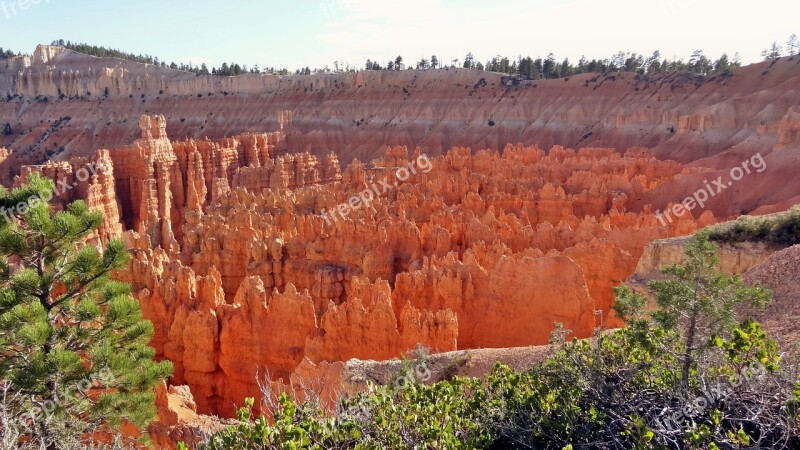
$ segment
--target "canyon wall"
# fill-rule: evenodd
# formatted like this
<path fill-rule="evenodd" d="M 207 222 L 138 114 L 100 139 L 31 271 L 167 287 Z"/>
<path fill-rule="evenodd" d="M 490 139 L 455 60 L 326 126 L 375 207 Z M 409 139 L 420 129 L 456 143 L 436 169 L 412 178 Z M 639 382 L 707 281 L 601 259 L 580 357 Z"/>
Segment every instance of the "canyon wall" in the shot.
<path fill-rule="evenodd" d="M 0 137 L 0 145 L 14 150 L 14 156 L 0 172 L 54 158 L 88 155 L 96 149 L 124 146 L 139 136 L 135 116 L 162 113 L 173 137 L 180 139 L 209 137 L 216 140 L 232 135 L 279 128 L 279 112 L 290 109 L 294 116 L 291 126 L 284 130 L 287 145 L 278 151 L 307 152 L 321 158 L 333 151 L 345 165 L 355 158 L 365 161 L 380 157 L 387 146 L 419 147 L 430 156 L 443 154 L 453 147 L 501 150 L 508 142 L 528 145 L 615 148 L 646 147 L 661 159 L 670 159 L 715 169 L 727 169 L 759 151 L 769 158 L 770 167 L 783 167 L 779 176 L 798 183 L 797 161 L 790 155 L 799 147 L 796 93 L 800 87 L 800 57 L 791 57 L 755 64 L 709 78 L 683 73 L 640 75 L 629 73 L 583 74 L 564 79 L 503 83 L 500 74 L 464 69 L 384 71 L 363 71 L 354 73 L 280 76 L 255 74 L 232 77 L 200 76 L 166 68 L 110 58 L 97 58 L 54 47 L 39 46 L 32 57 L 7 59 L 0 68 L 0 123 L 9 122 L 15 133 Z M 736 208 L 746 212 L 762 206 L 784 209 L 778 200 L 788 198 L 786 185 L 759 184 L 738 194 Z M 709 206 L 718 215 L 724 213 L 724 202 Z M 662 208 L 658 196 L 645 201 Z"/>
<path fill-rule="evenodd" d="M 259 396 L 258 380 L 281 384 L 307 376 L 323 379 L 343 360 L 395 358 L 420 345 L 439 352 L 476 348 L 503 348 L 545 344 L 557 322 L 577 337 L 589 337 L 596 328 L 621 325 L 612 312 L 613 288 L 637 270 L 644 272 L 672 259 L 671 246 L 649 244 L 655 240 L 686 235 L 717 220 L 710 210 L 662 221 L 650 205 L 638 206 L 637 202 L 693 176 L 707 175 L 711 169 L 658 160 L 646 149 L 570 148 L 507 145 L 500 151 L 455 147 L 438 157 L 401 146 L 387 147 L 380 158 L 364 163 L 356 159 L 342 167 L 337 155 L 283 152 L 294 115 L 281 111 L 276 132 L 246 133 L 225 138 L 170 140 L 164 115 L 140 116 L 138 138 L 128 145 L 96 151 L 94 157 L 22 167 L 17 184 L 36 170 L 55 181 L 66 180 L 77 186 L 58 197 L 57 206 L 82 197 L 109 216 L 99 238 L 121 235 L 134 256 L 129 267 L 114 276 L 133 285 L 146 317 L 155 325 L 153 344 L 159 358 L 170 359 L 176 367 L 170 385 L 187 385 L 193 393 L 196 413 L 231 416 L 246 396 Z M 107 171 L 85 179 L 77 175 L 80 168 L 102 159 L 109 161 Z"/>
<path fill-rule="evenodd" d="M 321 159 L 309 153 L 279 153 L 274 150 L 285 144 L 285 131 L 244 134 L 216 140 L 169 140 L 164 116 L 144 116 L 139 119 L 140 137 L 130 145 L 100 151 L 112 161 L 115 197 L 124 240 L 134 256 L 129 268 L 115 275 L 133 285 L 146 317 L 154 323 L 156 353 L 176 365 L 171 385 L 190 385 L 199 412 L 231 415 L 246 396 L 258 396 L 258 378 L 287 382 L 300 367 L 315 367 L 326 362 L 397 357 L 420 344 L 439 352 L 470 348 L 523 346 L 546 343 L 555 323 L 561 323 L 577 337 L 588 337 L 598 325 L 609 326 L 620 324 L 611 312 L 612 286 L 631 275 L 646 244 L 655 239 L 686 234 L 715 220 L 709 211 L 696 220 L 687 215 L 663 226 L 651 210 L 627 211 L 627 202 L 679 177 L 687 169 L 674 161 L 659 161 L 641 149 L 549 149 L 508 145 L 501 151 L 454 148 L 438 158 L 402 147 L 389 147 L 381 157 L 365 164 L 356 160 L 342 168 L 335 154 Z M 286 112 L 278 122 L 291 120 Z"/>

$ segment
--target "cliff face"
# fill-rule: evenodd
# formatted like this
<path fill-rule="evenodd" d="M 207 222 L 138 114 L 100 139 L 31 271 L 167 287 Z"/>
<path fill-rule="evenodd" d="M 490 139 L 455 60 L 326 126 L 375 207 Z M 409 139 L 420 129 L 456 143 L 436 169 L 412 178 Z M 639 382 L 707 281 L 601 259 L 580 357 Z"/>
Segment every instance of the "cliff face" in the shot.
<path fill-rule="evenodd" d="M 634 275 L 641 279 L 649 279 L 659 275 L 661 270 L 670 265 L 682 262 L 685 245 L 692 236 L 655 240 L 647 245 L 636 267 Z M 769 257 L 775 252 L 774 248 L 762 243 L 750 242 L 727 244 L 718 244 L 718 254 L 721 272 L 731 275 L 736 274 L 743 274 Z"/>
<path fill-rule="evenodd" d="M 40 163 L 49 156 L 61 159 L 88 154 L 98 148 L 121 147 L 140 135 L 134 117 L 155 112 L 163 115 L 173 137 L 178 139 L 227 136 L 278 128 L 287 120 L 279 112 L 293 110 L 291 125 L 285 129 L 287 146 L 294 152 L 310 152 L 321 159 L 333 150 L 344 164 L 355 158 L 366 161 L 382 156 L 384 146 L 420 147 L 430 156 L 443 154 L 454 146 L 501 150 L 507 142 L 529 145 L 616 148 L 647 147 L 661 159 L 673 159 L 686 163 L 702 160 L 702 166 L 725 170 L 756 153 L 798 146 L 796 102 L 790 93 L 800 90 L 800 58 L 782 58 L 773 63 L 759 63 L 709 78 L 685 74 L 638 75 L 630 73 L 584 74 L 567 79 L 531 81 L 508 87 L 498 74 L 462 69 L 415 71 L 365 71 L 356 73 L 303 76 L 248 75 L 237 77 L 199 76 L 165 68 L 109 58 L 96 58 L 57 48 L 40 46 L 32 58 L 13 58 L 0 67 L 0 123 L 9 122 L 16 133 L 0 139 L 0 144 L 15 150 L 14 158 L 26 164 Z M 742 192 L 738 201 L 746 212 L 786 196 L 784 184 Z M 797 183 L 796 161 L 785 154 L 772 156 L 775 166 L 789 164 L 785 174 Z M 724 206 L 711 205 L 719 216 Z"/>

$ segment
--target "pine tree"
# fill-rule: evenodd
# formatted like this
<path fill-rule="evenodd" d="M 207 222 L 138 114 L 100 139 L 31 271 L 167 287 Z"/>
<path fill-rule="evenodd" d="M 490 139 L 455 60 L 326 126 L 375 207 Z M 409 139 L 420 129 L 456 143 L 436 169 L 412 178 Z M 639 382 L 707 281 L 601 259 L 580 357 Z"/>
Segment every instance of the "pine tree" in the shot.
<path fill-rule="evenodd" d="M 796 55 L 800 49 L 800 40 L 796 34 L 792 34 L 788 39 L 787 44 L 787 50 L 789 55 L 792 56 Z"/>
<path fill-rule="evenodd" d="M 130 296 L 130 285 L 110 280 L 110 272 L 123 266 L 129 258 L 121 241 L 112 239 L 103 250 L 86 243 L 102 222 L 102 214 L 89 209 L 83 201 L 76 201 L 62 211 L 52 212 L 43 198 L 51 198 L 54 183 L 34 174 L 26 184 L 11 191 L 0 189 L 0 361 L 0 381 L 9 383 L 20 399 L 13 407 L 26 417 L 19 419 L 20 431 L 48 448 L 58 448 L 58 441 L 66 436 L 79 436 L 98 428 L 116 430 L 124 421 L 143 427 L 155 417 L 154 386 L 172 372 L 171 362 L 154 362 L 155 351 L 147 345 L 153 334 L 152 323 L 143 319 L 138 302 Z"/>
<path fill-rule="evenodd" d="M 474 56 L 471 52 L 468 52 L 464 59 L 463 68 L 465 68 L 470 69 L 475 67 Z"/>
<path fill-rule="evenodd" d="M 782 49 L 781 45 L 777 42 L 773 42 L 769 48 L 765 49 L 761 53 L 765 60 L 772 60 L 780 58 Z"/>
<path fill-rule="evenodd" d="M 712 346 L 710 337 L 731 331 L 737 324 L 736 312 L 739 306 L 746 304 L 762 309 L 771 299 L 771 292 L 762 286 L 746 287 L 738 276 L 729 276 L 721 273 L 715 245 L 710 242 L 707 231 L 694 236 L 685 246 L 683 262 L 671 265 L 663 269 L 664 279 L 651 281 L 647 287 L 658 306 L 648 317 L 664 330 L 676 330 L 683 341 L 683 349 L 677 356 L 681 364 L 680 377 L 681 388 L 684 393 L 689 391 L 690 376 L 696 365 L 698 356 Z M 627 320 L 630 327 L 642 329 L 646 327 L 646 298 L 625 285 L 616 289 L 617 296 L 614 308 L 618 315 Z"/>

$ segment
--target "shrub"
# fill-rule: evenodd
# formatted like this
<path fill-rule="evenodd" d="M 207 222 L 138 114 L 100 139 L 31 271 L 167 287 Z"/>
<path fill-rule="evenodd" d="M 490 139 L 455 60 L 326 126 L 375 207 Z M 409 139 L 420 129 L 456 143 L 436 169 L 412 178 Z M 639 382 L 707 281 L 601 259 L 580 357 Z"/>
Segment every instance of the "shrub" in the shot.
<path fill-rule="evenodd" d="M 800 205 L 796 205 L 789 212 L 770 218 L 741 216 L 731 226 L 725 227 L 717 226 L 710 229 L 710 240 L 729 243 L 738 242 L 764 242 L 777 247 L 785 247 L 800 244 Z"/>

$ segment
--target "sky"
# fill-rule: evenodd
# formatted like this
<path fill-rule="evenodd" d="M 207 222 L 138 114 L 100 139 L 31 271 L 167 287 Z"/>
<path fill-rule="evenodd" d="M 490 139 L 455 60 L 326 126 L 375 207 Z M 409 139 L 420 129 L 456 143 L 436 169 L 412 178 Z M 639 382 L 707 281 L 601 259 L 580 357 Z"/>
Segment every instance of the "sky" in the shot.
<path fill-rule="evenodd" d="M 281 68 L 333 68 L 336 60 L 361 69 L 368 58 L 383 64 L 401 54 L 407 63 L 436 55 L 441 62 L 462 61 L 468 51 L 483 63 L 496 55 L 545 57 L 552 52 L 559 61 L 567 56 L 574 63 L 583 55 L 590 59 L 609 58 L 621 50 L 650 56 L 657 49 L 663 57 L 688 59 L 694 50 L 700 49 L 711 59 L 738 51 L 744 64 L 761 60 L 760 52 L 775 40 L 784 46 L 790 34 L 800 34 L 800 3 L 796 0 L 762 0 L 754 2 L 707 0 L 239 0 L 0 0 L 0 47 L 31 54 L 37 45 L 59 39 L 100 45 L 130 52 L 158 56 L 161 60 L 215 66 L 225 62 Z"/>

